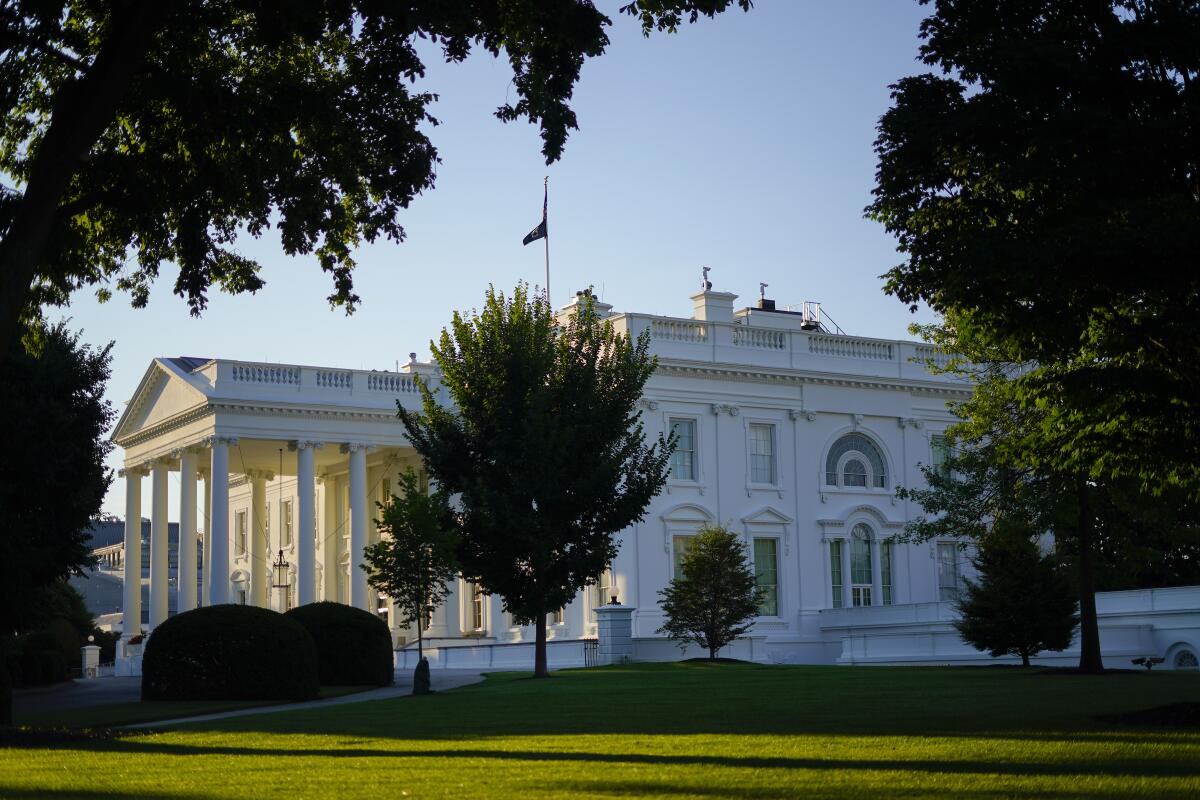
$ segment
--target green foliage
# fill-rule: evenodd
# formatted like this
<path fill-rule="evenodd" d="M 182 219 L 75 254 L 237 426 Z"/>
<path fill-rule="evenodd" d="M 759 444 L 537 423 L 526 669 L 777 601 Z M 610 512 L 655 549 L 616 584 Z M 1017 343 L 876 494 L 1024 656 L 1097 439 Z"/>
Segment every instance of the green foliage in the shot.
<path fill-rule="evenodd" d="M 304 627 L 315 643 L 319 681 L 322 686 L 372 685 L 377 686 L 389 685 L 393 682 L 394 664 L 391 636 L 386 623 L 377 616 L 366 611 L 336 602 L 323 601 L 292 608 L 284 616 Z"/>
<path fill-rule="evenodd" d="M 145 646 L 142 665 L 142 700 L 235 700 L 248 699 L 307 700 L 316 698 L 319 687 L 316 645 L 304 626 L 293 619 L 268 609 L 238 605 L 218 605 L 196 609 L 171 617 L 157 627 Z"/>
<path fill-rule="evenodd" d="M 537 625 L 537 672 L 544 672 L 545 614 L 568 604 L 583 586 L 593 583 L 618 552 L 614 534 L 643 517 L 645 507 L 664 484 L 673 443 L 662 440 L 647 447 L 637 402 L 656 365 L 645 334 L 635 342 L 598 317 L 590 293 L 582 296 L 576 312 L 561 326 L 545 303 L 520 284 L 510 299 L 489 287 L 482 311 L 456 315 L 432 350 L 452 405 L 440 405 L 431 388 L 419 380 L 424 402 L 421 415 L 400 408 L 399 415 L 428 472 L 444 491 L 459 496 L 460 562 L 464 576 L 479 581 L 485 592 L 499 594 L 515 619 Z"/>
<path fill-rule="evenodd" d="M 51 621 L 46 630 L 47 634 L 54 640 L 57 645 L 56 649 L 63 657 L 69 668 L 79 668 L 81 664 L 82 653 L 81 648 L 87 640 L 69 621 L 62 617 L 57 617 Z"/>
<path fill-rule="evenodd" d="M 12 725 L 12 696 L 13 682 L 7 668 L 4 660 L 0 660 L 0 727 Z"/>
<path fill-rule="evenodd" d="M 0 275 L 0 353 L 13 331 L 17 317 L 47 302 L 63 304 L 73 289 L 96 284 L 107 298 L 109 282 L 132 293 L 134 305 L 144 305 L 163 261 L 179 267 L 174 289 L 199 314 L 212 284 L 234 293 L 261 289 L 258 263 L 238 253 L 233 240 L 243 230 L 256 237 L 275 226 L 286 254 L 314 254 L 335 283 L 331 303 L 354 309 L 352 250 L 362 241 L 405 238 L 396 217 L 418 194 L 432 188 L 438 152 L 426 134 L 437 122 L 429 110 L 437 95 L 416 88 L 425 74 L 417 40 L 428 40 L 451 62 L 462 62 L 474 48 L 510 62 L 515 100 L 495 110 L 502 121 L 526 118 L 540 129 L 546 163 L 557 161 L 577 120 L 569 105 L 585 59 L 603 54 L 611 21 L 586 0 L 545 0 L 383 3 L 290 3 L 229 0 L 101 4 L 69 0 L 21 4 L 8 9 L 0 22 L 6 56 L 0 66 L 4 114 L 0 119 L 0 170 L 24 190 L 0 195 Z M 714 15 L 734 0 L 655 0 L 631 4 L 625 11 L 640 18 L 644 29 L 674 29 L 681 15 Z"/>
<path fill-rule="evenodd" d="M 983 543 L 973 561 L 980 581 L 965 580 L 965 592 L 957 605 L 962 618 L 954 624 L 966 642 L 997 657 L 1005 655 L 1020 655 L 1024 666 L 1041 651 L 1061 651 L 1069 646 L 1078 621 L 1074 589 L 1052 557 L 1041 553 L 1027 531 L 1016 530 L 992 537 Z"/>
<path fill-rule="evenodd" d="M 1200 330 L 1193 318 L 1200 301 L 1200 274 L 1190 266 L 1200 248 L 1200 161 L 1192 144 L 1200 133 L 1200 5 L 1139 0 L 1085 0 L 1065 4 L 940 2 L 922 27 L 921 59 L 944 72 L 905 78 L 893 87 L 894 104 L 879 125 L 877 186 L 868 212 L 896 235 L 906 260 L 888 273 L 887 290 L 909 304 L 926 302 L 945 315 L 949 347 L 960 352 L 990 350 L 988 361 L 1021 365 L 1006 390 L 1019 405 L 1045 413 L 1028 456 L 1051 470 L 1101 480 L 1132 478 L 1153 494 L 1173 485 L 1200 500 L 1200 394 L 1196 393 Z"/>
<path fill-rule="evenodd" d="M 393 496 L 389 504 L 380 506 L 382 515 L 378 522 L 383 535 L 380 540 L 364 549 L 365 562 L 363 568 L 367 571 L 369 584 L 392 599 L 401 625 L 417 625 L 419 649 L 424 625 L 430 614 L 445 601 L 450 591 L 450 583 L 458 574 L 457 552 L 460 537 L 449 502 L 449 494 L 443 487 L 426 494 L 418 476 L 411 468 L 399 476 L 400 494 Z"/>
<path fill-rule="evenodd" d="M 91 564 L 86 530 L 99 509 L 112 477 L 104 462 L 112 446 L 104 437 L 115 415 L 103 392 L 110 373 L 110 345 L 95 351 L 61 325 L 35 326 L 28 332 L 26 345 L 12 341 L 0 370 L 0 416 L 20 423 L 11 425 L 6 440 L 5 458 L 0 461 L 0 508 L 4 509 L 4 523 L 0 529 L 0 623 L 5 630 L 26 630 L 46 622 L 55 608 L 69 614 L 70 599 L 60 596 L 70 590 L 50 587 Z"/>
<path fill-rule="evenodd" d="M 667 587 L 659 592 L 666 621 L 659 631 L 678 641 L 682 650 L 691 642 L 709 651 L 709 659 L 715 659 L 719 650 L 749 630 L 762 600 L 762 591 L 757 585 L 754 573 L 748 562 L 745 544 L 737 535 L 722 526 L 702 528 L 691 541 L 682 561 L 682 575 L 671 580 Z"/>

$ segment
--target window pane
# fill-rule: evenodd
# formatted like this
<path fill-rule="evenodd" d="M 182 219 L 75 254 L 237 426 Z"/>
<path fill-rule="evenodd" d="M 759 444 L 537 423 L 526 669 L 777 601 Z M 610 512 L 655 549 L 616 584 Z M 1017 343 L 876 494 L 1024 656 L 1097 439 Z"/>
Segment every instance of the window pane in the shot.
<path fill-rule="evenodd" d="M 867 475 L 865 463 L 857 459 L 852 459 L 846 463 L 843 474 L 844 478 L 843 482 L 845 486 L 862 487 L 867 487 Z"/>
<path fill-rule="evenodd" d="M 870 586 L 873 581 L 871 554 L 870 530 L 864 525 L 856 525 L 851 538 L 851 584 L 856 585 L 863 585 Z"/>
<path fill-rule="evenodd" d="M 774 538 L 755 538 L 754 543 L 754 562 L 757 586 L 764 591 L 759 608 L 759 614 L 766 616 L 778 616 L 777 542 Z"/>
<path fill-rule="evenodd" d="M 957 545 L 950 543 L 939 543 L 937 547 L 938 567 L 939 597 L 941 601 L 952 602 L 958 600 L 959 594 L 959 582 L 957 554 Z"/>
<path fill-rule="evenodd" d="M 842 540 L 830 541 L 830 555 L 832 602 L 833 608 L 839 608 L 843 606 Z"/>
<path fill-rule="evenodd" d="M 693 537 L 685 535 L 677 535 L 673 537 L 672 545 L 673 553 L 673 565 L 672 578 L 679 578 L 683 576 L 682 563 L 684 557 L 691 545 Z"/>
<path fill-rule="evenodd" d="M 672 456 L 671 463 L 671 478 L 678 480 L 696 481 L 695 464 L 695 421 L 686 419 L 670 419 L 671 432 L 677 437 L 677 446 Z"/>
<path fill-rule="evenodd" d="M 852 432 L 840 437 L 830 449 L 826 459 L 825 469 L 827 485 L 838 486 L 838 474 L 837 465 L 847 453 L 856 452 L 869 464 L 873 487 L 886 489 L 886 466 L 882 453 L 872 440 L 862 433 Z"/>
<path fill-rule="evenodd" d="M 883 605 L 891 605 L 893 601 L 892 574 L 892 543 L 889 541 L 880 542 L 881 580 L 881 587 L 882 601 Z"/>
<path fill-rule="evenodd" d="M 769 424 L 753 423 L 749 425 L 751 481 L 755 483 L 761 483 L 772 484 L 776 483 L 774 449 L 774 426 Z"/>

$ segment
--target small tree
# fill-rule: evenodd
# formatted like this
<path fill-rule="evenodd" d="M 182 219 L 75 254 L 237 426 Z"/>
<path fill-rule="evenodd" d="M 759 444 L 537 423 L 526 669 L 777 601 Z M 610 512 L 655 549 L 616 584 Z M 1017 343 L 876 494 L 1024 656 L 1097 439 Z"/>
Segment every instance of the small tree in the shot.
<path fill-rule="evenodd" d="M 993 656 L 1019 655 L 1024 666 L 1029 666 L 1030 658 L 1043 650 L 1060 651 L 1069 646 L 1079 621 L 1074 589 L 1052 558 L 1041 554 L 1033 540 L 1022 533 L 995 536 L 986 541 L 973 561 L 981 579 L 977 582 L 965 580 L 966 589 L 958 604 L 961 619 L 954 624 L 965 641 Z"/>
<path fill-rule="evenodd" d="M 748 630 L 762 600 L 762 591 L 757 585 L 754 572 L 748 562 L 745 544 L 733 533 L 722 526 L 705 527 L 692 539 L 682 562 L 680 576 L 672 580 L 659 594 L 667 620 L 659 631 L 678 641 L 682 650 L 692 642 L 709 651 L 709 660 L 715 660 L 718 651 Z"/>
<path fill-rule="evenodd" d="M 416 624 L 418 638 L 418 664 L 413 694 L 428 692 L 427 667 L 423 668 L 423 628 L 430 613 L 446 599 L 450 591 L 449 582 L 458 575 L 457 552 L 459 537 L 448 495 L 443 488 L 426 494 L 416 473 L 410 468 L 398 478 L 402 494 L 393 497 L 389 505 L 380 505 L 382 515 L 378 522 L 383 537 L 377 542 L 364 548 L 365 564 L 369 584 L 392 599 L 401 624 Z"/>

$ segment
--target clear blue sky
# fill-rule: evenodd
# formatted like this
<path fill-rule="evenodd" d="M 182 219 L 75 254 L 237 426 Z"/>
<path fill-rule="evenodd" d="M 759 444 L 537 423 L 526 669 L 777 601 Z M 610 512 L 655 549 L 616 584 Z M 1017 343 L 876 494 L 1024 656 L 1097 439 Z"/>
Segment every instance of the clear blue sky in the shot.
<path fill-rule="evenodd" d="M 508 64 L 480 55 L 461 65 L 444 65 L 436 50 L 428 50 L 426 87 L 441 96 L 432 113 L 443 123 L 431 133 L 442 158 L 435 187 L 402 216 L 408 241 L 364 247 L 357 253 L 356 289 L 365 302 L 351 318 L 327 307 L 331 284 L 312 258 L 286 258 L 271 234 L 242 242 L 241 252 L 262 261 L 267 287 L 256 295 L 233 298 L 214 292 L 204 317 L 191 319 L 183 301 L 171 294 L 175 271 L 166 265 L 145 310 L 132 310 L 123 294 L 101 305 L 86 291 L 51 319 L 68 315 L 91 343 L 115 341 L 110 397 L 120 411 L 154 356 L 184 355 L 387 369 L 413 351 L 428 359 L 429 341 L 448 322 L 451 310 L 475 307 L 489 282 L 507 290 L 519 280 L 543 283 L 543 251 L 540 243 L 522 248 L 521 239 L 540 219 L 543 176 L 550 175 L 551 284 L 556 304 L 590 284 L 616 309 L 688 317 L 702 265 L 711 266 L 714 288 L 740 294 L 739 306 L 753 304 L 761 280 L 780 305 L 815 299 L 851 334 L 899 338 L 912 321 L 931 321 L 882 293 L 879 276 L 898 261 L 894 241 L 876 223 L 863 219 L 876 168 L 872 148 L 876 123 L 889 104 L 887 84 L 924 69 L 916 60 L 921 7 L 913 0 L 759 0 L 748 15 L 735 11 L 644 40 L 635 21 L 616 14 L 617 0 L 600 1 L 614 23 L 608 53 L 585 64 L 573 104 L 581 128 L 569 139 L 563 160 L 546 168 L 534 126 L 500 122 L 491 113 L 512 96 Z M 124 515 L 123 485 L 115 480 L 104 511 Z"/>

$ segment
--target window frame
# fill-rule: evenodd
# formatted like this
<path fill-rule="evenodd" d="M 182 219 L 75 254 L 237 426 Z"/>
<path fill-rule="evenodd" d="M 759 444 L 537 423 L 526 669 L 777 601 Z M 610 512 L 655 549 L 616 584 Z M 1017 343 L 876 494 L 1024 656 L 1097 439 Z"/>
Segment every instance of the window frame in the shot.
<path fill-rule="evenodd" d="M 755 577 L 755 585 L 761 588 L 759 581 L 759 569 L 757 547 L 757 543 L 761 541 L 771 543 L 773 549 L 774 591 L 774 613 L 763 613 L 761 604 L 759 608 L 759 618 L 776 619 L 781 618 L 782 599 L 782 590 L 780 578 L 780 561 L 782 537 L 775 535 L 750 535 L 751 543 L 750 549 L 751 563 Z"/>
<path fill-rule="evenodd" d="M 747 487 L 753 489 L 764 489 L 776 491 L 781 489 L 780 446 L 779 425 L 776 420 L 764 418 L 747 418 L 745 418 L 744 436 L 746 457 L 746 479 Z M 756 480 L 754 474 L 754 459 L 756 455 L 753 451 L 753 445 L 754 441 L 753 432 L 756 426 L 768 427 L 770 434 L 770 481 L 764 481 Z"/>
<path fill-rule="evenodd" d="M 693 479 L 677 478 L 668 471 L 667 484 L 673 486 L 699 486 L 703 484 L 703 465 L 701 456 L 702 422 L 703 416 L 689 412 L 679 413 L 667 411 L 664 415 L 664 429 L 669 437 L 672 427 L 672 420 L 692 422 L 693 428 L 693 439 L 692 457 Z"/>
<path fill-rule="evenodd" d="M 235 511 L 234 518 L 234 543 L 235 557 L 246 557 L 248 548 L 248 511 L 244 509 Z"/>
<path fill-rule="evenodd" d="M 280 501 L 280 547 L 285 549 L 291 547 L 294 541 L 294 530 L 293 501 L 291 497 Z"/>
<path fill-rule="evenodd" d="M 881 495 L 891 493 L 895 480 L 895 470 L 886 448 L 878 437 L 869 432 L 865 428 L 841 429 L 828 440 L 822 454 L 818 469 L 818 491 L 822 494 L 831 492 L 860 493 Z M 846 437 L 855 434 L 862 436 L 875 450 L 883 470 L 882 476 L 876 471 L 871 454 L 861 449 L 852 447 L 839 455 L 834 463 L 835 473 L 835 483 L 829 483 L 829 459 L 840 441 Z M 845 480 L 845 467 L 851 460 L 857 460 L 862 463 L 866 473 L 866 486 L 848 485 Z M 882 478 L 882 486 L 876 485 L 876 481 Z"/>
<path fill-rule="evenodd" d="M 963 586 L 963 575 L 958 556 L 960 552 L 959 542 L 952 540 L 937 540 L 935 544 L 935 561 L 936 567 L 935 576 L 937 595 L 937 602 L 945 602 L 956 603 L 961 597 Z M 952 598 L 943 598 L 943 590 L 950 588 L 942 584 L 942 570 L 943 562 L 941 556 L 944 547 L 948 549 L 955 555 L 953 560 L 955 581 L 954 594 Z"/>

